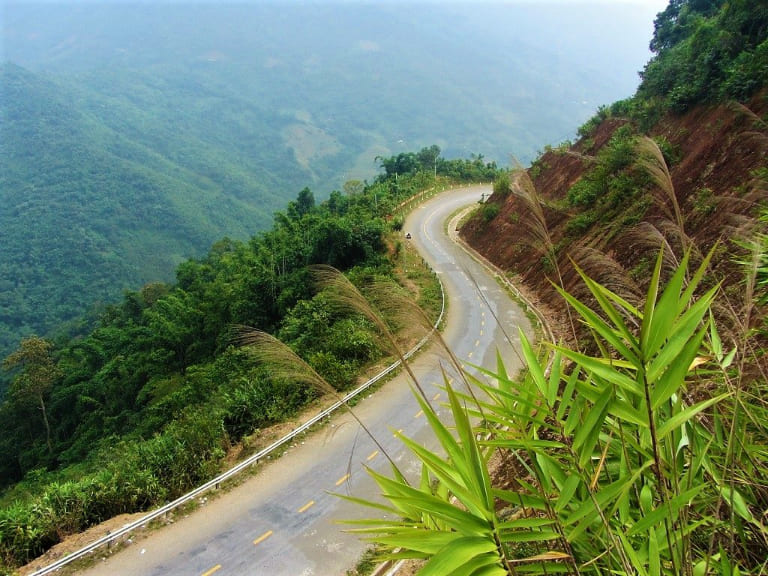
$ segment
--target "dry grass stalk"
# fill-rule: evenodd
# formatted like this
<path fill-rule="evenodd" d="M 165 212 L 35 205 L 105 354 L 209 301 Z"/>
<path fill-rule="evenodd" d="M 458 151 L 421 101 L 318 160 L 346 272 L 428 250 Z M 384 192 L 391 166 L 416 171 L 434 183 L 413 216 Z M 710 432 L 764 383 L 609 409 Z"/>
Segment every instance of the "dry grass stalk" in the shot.
<path fill-rule="evenodd" d="M 595 248 L 587 246 L 578 246 L 570 254 L 576 265 L 588 276 L 635 306 L 639 306 L 643 296 L 640 288 L 623 267 L 615 260 L 603 252 Z M 634 318 L 625 318 L 635 323 Z"/>
<path fill-rule="evenodd" d="M 575 157 L 581 160 L 587 164 L 594 164 L 597 162 L 597 158 L 594 156 L 580 153 L 570 149 L 566 149 L 563 153 L 565 155 Z"/>
<path fill-rule="evenodd" d="M 679 205 L 670 173 L 662 152 L 654 140 L 644 135 L 637 141 L 636 150 L 638 157 L 637 163 L 652 179 L 656 187 L 654 197 L 659 207 L 664 211 L 668 218 L 677 224 L 682 238 L 685 237 L 683 216 Z"/>
<path fill-rule="evenodd" d="M 747 117 L 754 122 L 755 127 L 762 130 L 768 130 L 768 124 L 760 116 L 745 105 L 734 100 L 727 103 L 727 108 L 736 114 L 742 115 Z M 765 139 L 766 135 L 757 133 Z"/>
<path fill-rule="evenodd" d="M 676 253 L 668 239 L 659 227 L 647 221 L 643 221 L 634 226 L 621 236 L 620 241 L 627 246 L 627 253 L 642 254 L 657 252 L 660 248 L 663 252 L 662 257 L 662 265 L 667 270 L 674 270 L 680 265 Z"/>
<path fill-rule="evenodd" d="M 340 271 L 329 265 L 316 265 L 311 267 L 317 285 L 325 291 L 330 303 L 340 311 L 355 312 L 360 314 L 369 320 L 377 329 L 388 345 L 389 351 L 395 354 L 424 400 L 431 406 L 430 401 L 412 370 L 382 314 Z"/>
<path fill-rule="evenodd" d="M 549 256 L 554 253 L 554 245 L 552 241 L 543 211 L 541 202 L 539 198 L 534 184 L 526 170 L 519 169 L 512 172 L 512 178 L 510 182 L 510 188 L 513 194 L 523 200 L 529 211 L 529 217 L 523 219 L 523 223 L 535 241 L 533 245 Z"/>
<path fill-rule="evenodd" d="M 362 296 L 368 300 L 382 316 L 388 318 L 395 323 L 401 325 L 417 326 L 425 335 L 429 334 L 434 337 L 447 356 L 457 375 L 462 380 L 467 391 L 482 413 L 482 407 L 466 377 L 462 364 L 445 341 L 439 331 L 434 329 L 432 322 L 414 300 L 403 290 L 391 281 L 376 279 L 366 284 Z"/>
<path fill-rule="evenodd" d="M 342 403 L 354 419 L 371 439 L 379 450 L 390 462 L 396 470 L 397 466 L 384 448 L 370 430 L 360 419 L 355 412 L 335 389 L 307 363 L 281 341 L 267 333 L 257 329 L 246 326 L 236 326 L 233 330 L 235 343 L 248 349 L 259 363 L 269 367 L 271 374 L 278 378 L 306 383 L 322 393 L 330 395 Z"/>
<path fill-rule="evenodd" d="M 522 169 L 513 171 L 510 186 L 513 193 L 523 200 L 529 210 L 530 218 L 523 218 L 522 221 L 534 240 L 533 246 L 543 251 L 554 268 L 560 288 L 565 290 L 563 278 L 558 260 L 558 256 L 548 228 L 542 205 L 534 184 L 527 171 Z M 579 341 L 571 311 L 570 305 L 566 304 L 566 310 L 574 344 Z"/>

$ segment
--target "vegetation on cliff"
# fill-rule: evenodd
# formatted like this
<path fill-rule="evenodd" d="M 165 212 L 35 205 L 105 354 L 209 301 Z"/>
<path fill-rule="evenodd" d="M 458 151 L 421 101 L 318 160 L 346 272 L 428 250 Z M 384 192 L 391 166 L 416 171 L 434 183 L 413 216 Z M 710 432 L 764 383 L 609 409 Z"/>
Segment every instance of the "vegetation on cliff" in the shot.
<path fill-rule="evenodd" d="M 349 182 L 347 195 L 335 191 L 319 205 L 307 187 L 274 220 L 272 229 L 243 242 L 224 239 L 213 245 L 207 257 L 178 265 L 175 284 L 154 283 L 126 293 L 121 303 L 108 307 L 91 332 L 52 342 L 32 335 L 4 363 L 12 383 L 0 408 L 5 431 L 0 439 L 0 479 L 5 490 L 0 511 L 0 565 L 15 566 L 31 559 L 68 534 L 120 513 L 142 510 L 186 492 L 219 470 L 230 449 L 258 430 L 296 414 L 318 395 L 309 385 L 277 376 L 234 343 L 232 327 L 244 325 L 279 336 L 337 390 L 346 390 L 362 372 L 384 355 L 374 326 L 363 316 L 339 312 L 326 291 L 315 289 L 308 266 L 321 263 L 344 271 L 355 285 L 387 280 L 396 291 L 398 252 L 403 249 L 397 234 L 403 221 L 399 204 L 424 188 L 458 181 L 493 180 L 498 170 L 481 159 L 443 160 L 437 147 L 382 160 L 383 166 L 398 162 L 409 167 L 394 175 L 382 174 L 371 184 Z M 439 310 L 433 278 L 417 294 L 427 309 Z"/>
<path fill-rule="evenodd" d="M 498 370 L 485 373 L 490 382 L 476 381 L 489 397 L 483 403 L 447 384 L 456 426 L 450 431 L 432 414 L 429 420 L 445 451 L 437 455 L 404 438 L 423 464 L 421 481 L 410 485 L 396 469 L 393 477 L 374 475 L 388 501 L 387 511 L 400 520 L 374 521 L 361 530 L 397 557 L 424 559 L 422 574 L 577 574 L 708 575 L 765 574 L 768 551 L 765 511 L 768 507 L 768 406 L 766 402 L 766 210 L 768 140 L 766 88 L 768 17 L 765 1 L 673 0 L 658 17 L 651 47 L 657 53 L 644 71 L 636 96 L 604 108 L 579 130 L 580 141 L 546 149 L 528 170 L 516 170 L 497 179 L 493 194 L 461 232 L 469 243 L 528 287 L 559 322 L 558 341 L 523 345 L 528 370 L 521 379 L 507 374 L 500 358 Z M 470 416 L 482 422 L 473 429 Z"/>

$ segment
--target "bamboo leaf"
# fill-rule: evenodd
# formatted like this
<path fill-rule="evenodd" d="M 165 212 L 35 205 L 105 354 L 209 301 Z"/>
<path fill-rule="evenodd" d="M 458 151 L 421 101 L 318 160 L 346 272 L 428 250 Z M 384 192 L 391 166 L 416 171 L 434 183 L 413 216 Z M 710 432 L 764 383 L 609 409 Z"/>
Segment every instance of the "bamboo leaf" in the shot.
<path fill-rule="evenodd" d="M 547 398 L 547 381 L 544 374 L 544 371 L 541 366 L 538 358 L 534 352 L 524 332 L 520 329 L 519 331 L 522 351 L 530 374 L 539 391 L 543 397 Z"/>
<path fill-rule="evenodd" d="M 661 267 L 663 259 L 663 247 L 661 247 L 659 252 L 646 296 L 643 318 L 641 325 L 640 340 L 641 349 L 646 350 L 650 349 L 649 343 L 652 337 L 651 328 L 654 324 L 655 306 L 659 288 Z"/>
<path fill-rule="evenodd" d="M 651 466 L 653 461 L 649 460 L 636 470 L 632 475 L 619 479 L 608 485 L 601 487 L 601 490 L 595 494 L 595 498 L 599 507 L 603 510 L 607 508 L 610 502 L 614 501 L 617 497 L 631 488 L 631 487 L 647 468 Z M 586 498 L 575 511 L 563 519 L 564 526 L 570 526 L 579 523 L 572 531 L 566 534 L 569 541 L 573 541 L 585 531 L 594 519 L 598 516 L 599 512 L 591 498 Z"/>
<path fill-rule="evenodd" d="M 660 377 L 651 391 L 651 408 L 655 411 L 663 404 L 674 394 L 678 392 L 685 382 L 685 378 L 688 373 L 690 364 L 700 349 L 703 338 L 706 332 L 706 328 L 702 328 L 696 336 L 687 342 L 685 346 L 676 359 L 667 366 L 666 370 Z"/>
<path fill-rule="evenodd" d="M 507 572 L 500 566 L 500 560 L 498 555 L 494 554 L 484 554 L 469 559 L 456 571 L 447 576 L 465 574 L 475 576 L 481 576 L 485 575 L 492 576 L 507 576 Z"/>
<path fill-rule="evenodd" d="M 706 484 L 700 484 L 677 495 L 645 515 L 632 526 L 627 532 L 628 536 L 633 536 L 647 532 L 662 524 L 666 518 L 676 518 L 682 508 L 690 503 L 701 492 L 706 488 Z"/>
<path fill-rule="evenodd" d="M 675 324 L 667 334 L 667 339 L 663 346 L 647 368 L 647 381 L 652 384 L 667 368 L 671 363 L 675 362 L 680 354 L 696 331 L 711 304 L 711 297 L 715 294 L 711 291 L 707 295 L 698 300 Z M 690 365 L 693 357 L 685 363 L 686 370 Z"/>
<path fill-rule="evenodd" d="M 576 433 L 573 439 L 573 449 L 578 454 L 580 467 L 584 467 L 592 457 L 597 440 L 602 429 L 603 422 L 608 411 L 612 395 L 610 389 L 606 388 L 599 400 L 590 409 L 581 427 Z"/>
<path fill-rule="evenodd" d="M 464 510 L 430 494 L 414 490 L 411 495 L 391 496 L 401 503 L 406 503 L 413 509 L 445 521 L 452 530 L 468 536 L 488 533 L 492 527 L 491 523 L 486 519 L 477 517 Z"/>
<path fill-rule="evenodd" d="M 525 558 L 513 559 L 509 559 L 507 564 L 521 564 L 543 562 L 548 561 L 567 560 L 571 558 L 571 555 L 558 551 L 549 551 Z"/>
<path fill-rule="evenodd" d="M 651 529 L 648 534 L 648 572 L 649 576 L 661 576 L 661 561 L 657 536 L 655 530 Z"/>
<path fill-rule="evenodd" d="M 567 507 L 571 503 L 576 491 L 582 483 L 580 477 L 572 473 L 567 479 L 561 488 L 560 493 L 554 507 L 555 511 L 559 513 Z"/>
<path fill-rule="evenodd" d="M 580 370 L 578 366 L 575 366 L 571 371 L 561 396 L 561 400 L 557 409 L 557 420 L 562 421 L 566 410 L 571 405 L 574 391 L 579 378 Z"/>
<path fill-rule="evenodd" d="M 662 424 L 658 430 L 658 438 L 661 439 L 695 416 L 695 415 L 730 395 L 730 393 L 726 393 L 716 397 L 705 400 L 687 408 L 674 415 Z"/>
<path fill-rule="evenodd" d="M 556 521 L 550 518 L 534 517 L 524 517 L 504 522 L 498 525 L 498 530 L 502 535 L 509 531 L 524 529 L 539 528 L 552 525 L 556 523 Z"/>
<path fill-rule="evenodd" d="M 552 541 L 560 538 L 560 533 L 553 530 L 528 530 L 524 531 L 505 533 L 505 542 L 514 543 Z"/>
<path fill-rule="evenodd" d="M 648 336 L 641 348 L 646 358 L 653 357 L 664 342 L 671 327 L 676 320 L 680 309 L 687 308 L 687 302 L 680 302 L 680 296 L 685 276 L 689 254 L 685 253 L 680 265 L 667 283 L 661 295 L 653 308 L 653 313 L 651 317 L 644 317 L 641 330 L 647 332 Z M 650 299 L 652 296 L 649 291 L 647 298 Z"/>
<path fill-rule="evenodd" d="M 743 519 L 749 522 L 755 522 L 754 518 L 742 494 L 734 488 L 733 489 L 729 486 L 723 486 L 719 486 L 719 490 L 724 500 L 734 511 L 739 516 Z"/>
<path fill-rule="evenodd" d="M 430 470 L 436 477 L 441 482 L 476 516 L 486 516 L 488 512 L 483 495 L 472 492 L 466 485 L 456 463 L 443 460 L 434 453 L 408 438 L 401 435 L 401 439 L 406 445 Z"/>
<path fill-rule="evenodd" d="M 637 382 L 616 368 L 623 365 L 610 359 L 592 357 L 557 346 L 556 349 L 561 351 L 563 355 L 580 365 L 586 371 L 631 393 L 640 395 L 644 392 L 638 386 Z"/>
<path fill-rule="evenodd" d="M 547 405 L 551 408 L 555 406 L 560 385 L 562 364 L 562 356 L 560 352 L 556 351 L 550 365 L 550 376 L 548 382 L 548 387 L 546 399 Z"/>
<path fill-rule="evenodd" d="M 679 300 L 681 305 L 681 311 L 692 298 L 692 296 L 698 286 L 702 280 L 712 258 L 718 246 L 717 242 L 706 255 L 690 280 L 684 292 Z M 687 260 L 683 261 L 687 264 Z"/>
<path fill-rule="evenodd" d="M 626 334 L 610 326 L 596 313 L 577 299 L 560 288 L 556 287 L 560 293 L 567 301 L 584 319 L 589 327 L 602 337 L 607 342 L 617 350 L 622 357 L 638 367 L 640 366 L 640 361 L 636 353 L 629 348 L 625 343 L 625 337 L 633 339 L 627 330 Z"/>
<path fill-rule="evenodd" d="M 385 535 L 375 539 L 376 541 L 386 546 L 393 548 L 403 548 L 429 556 L 433 556 L 446 547 L 451 545 L 455 541 L 461 538 L 461 535 L 454 532 L 433 531 L 420 529 L 413 529 L 399 534 Z"/>
<path fill-rule="evenodd" d="M 490 483 L 490 479 L 487 469 L 485 460 L 482 456 L 473 430 L 467 414 L 461 405 L 457 396 L 446 380 L 446 390 L 448 394 L 457 432 L 461 441 L 461 447 L 463 451 L 464 461 L 467 465 L 467 475 L 465 479 L 468 488 L 483 499 L 487 510 L 493 510 L 493 500 Z"/>
<path fill-rule="evenodd" d="M 461 569 L 470 561 L 479 556 L 494 554 L 501 569 L 500 560 L 495 543 L 492 538 L 472 538 L 464 537 L 454 539 L 447 545 L 435 553 L 433 557 L 427 562 L 420 572 L 421 576 L 444 576 L 448 574 L 472 574 Z"/>

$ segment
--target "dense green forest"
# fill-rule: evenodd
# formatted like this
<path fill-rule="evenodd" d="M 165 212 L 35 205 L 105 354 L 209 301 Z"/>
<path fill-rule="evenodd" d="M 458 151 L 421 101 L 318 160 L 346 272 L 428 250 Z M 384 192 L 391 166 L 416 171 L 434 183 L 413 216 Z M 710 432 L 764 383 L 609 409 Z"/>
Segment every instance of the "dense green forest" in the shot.
<path fill-rule="evenodd" d="M 322 200 L 349 180 L 372 180 L 378 168 L 375 159 L 437 143 L 447 158 L 464 158 L 479 152 L 502 165 L 511 155 L 530 160 L 541 143 L 565 136 L 599 104 L 631 93 L 648 54 L 642 42 L 653 15 L 634 6 L 545 9 L 532 4 L 524 9 L 487 5 L 413 6 L 407 10 L 385 3 L 366 4 L 239 2 L 234 3 L 114 2 L 3 2 L 0 20 L 0 325 L 0 357 L 10 353 L 24 335 L 82 330 L 74 321 L 90 310 L 94 319 L 104 306 L 149 281 L 171 281 L 175 266 L 189 257 L 200 257 L 222 235 L 241 241 L 270 226 L 272 215 L 306 185 Z M 623 31 L 589 38 L 568 29 L 576 21 L 589 31 L 606 21 L 623 23 Z"/>
<path fill-rule="evenodd" d="M 654 23 L 655 30 L 650 46 L 655 55 L 641 72 L 641 82 L 635 96 L 600 108 L 598 114 L 580 128 L 579 135 L 586 136 L 601 121 L 611 114 L 620 117 L 629 117 L 638 122 L 639 129 L 648 130 L 668 112 L 680 114 L 698 105 L 731 101 L 746 102 L 768 83 L 768 7 L 763 1 L 738 0 L 727 2 L 720 0 L 672 0 L 664 11 L 658 14 Z"/>
<path fill-rule="evenodd" d="M 185 260 L 177 267 L 175 283 L 151 283 L 136 291 L 127 291 L 121 303 L 106 307 L 93 330 L 79 336 L 52 341 L 33 336 L 24 340 L 2 363 L 12 382 L 0 411 L 5 430 L 0 441 L 0 480 L 6 491 L 0 516 L 0 560 L 10 566 L 30 559 L 56 542 L 63 535 L 122 512 L 141 510 L 182 493 L 217 471 L 229 447 L 254 431 L 292 415 L 317 396 L 317 390 L 305 384 L 279 379 L 233 342 L 233 326 L 245 325 L 278 335 L 339 391 L 354 383 L 361 369 L 382 357 L 380 337 L 367 319 L 335 310 L 324 292 L 315 289 L 308 265 L 327 264 L 342 270 L 358 286 L 374 279 L 395 279 L 394 264 L 402 247 L 396 236 L 403 219 L 396 206 L 420 190 L 448 182 L 491 181 L 499 169 L 482 159 L 444 160 L 437 146 L 380 160 L 386 170 L 369 185 L 357 182 L 319 204 L 307 187 L 274 218 L 272 228 L 243 242 L 225 238 L 215 243 L 205 258 Z M 419 298 L 434 305 L 438 293 L 433 280 L 423 288 Z"/>
<path fill-rule="evenodd" d="M 285 205 L 285 199 L 274 193 L 278 183 L 232 148 L 242 149 L 243 141 L 226 148 L 209 142 L 217 134 L 211 129 L 205 138 L 200 130 L 180 138 L 172 136 L 180 127 L 171 123 L 163 125 L 139 104 L 113 104 L 112 118 L 125 124 L 113 127 L 100 117 L 98 101 L 71 86 L 63 86 L 8 63 L 0 69 L 3 103 L 0 107 L 2 166 L 0 174 L 0 271 L 0 350 L 4 355 L 17 344 L 20 337 L 35 332 L 43 335 L 57 329 L 61 322 L 81 316 L 93 306 L 116 301 L 122 291 L 152 280 L 168 280 L 177 264 L 193 254 L 201 254 L 225 231 L 234 238 L 244 239 L 257 230 L 266 228 L 274 211 Z M 280 165 L 285 159 L 264 154 L 258 161 Z M 241 122 L 260 122 L 243 111 Z M 300 189 L 301 171 L 295 172 L 294 189 Z M 152 124 L 153 128 L 137 136 L 138 127 Z M 266 146 L 279 156 L 280 148 Z"/>

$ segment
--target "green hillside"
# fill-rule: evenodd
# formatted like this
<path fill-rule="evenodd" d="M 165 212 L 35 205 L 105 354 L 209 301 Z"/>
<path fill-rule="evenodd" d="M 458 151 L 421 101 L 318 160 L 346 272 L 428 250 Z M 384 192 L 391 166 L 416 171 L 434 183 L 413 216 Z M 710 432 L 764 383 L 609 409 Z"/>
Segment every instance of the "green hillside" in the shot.
<path fill-rule="evenodd" d="M 362 372 L 378 361 L 389 362 L 393 352 L 380 331 L 367 317 L 339 308 L 333 289 L 315 285 L 309 266 L 325 263 L 343 271 L 362 290 L 378 282 L 409 319 L 388 318 L 392 331 L 406 326 L 410 334 L 398 339 L 401 348 L 421 327 L 412 325 L 414 309 L 403 305 L 415 296 L 434 322 L 441 305 L 439 285 L 426 266 L 409 266 L 407 273 L 398 267 L 404 247 L 399 230 L 403 216 L 394 209 L 420 189 L 454 182 L 491 181 L 497 173 L 496 165 L 478 160 L 444 160 L 436 147 L 383 159 L 386 166 L 399 170 L 347 194 L 335 192 L 319 204 L 307 187 L 274 218 L 271 228 L 244 241 L 222 240 L 213 245 L 205 258 L 185 260 L 177 267 L 175 283 L 150 283 L 102 311 L 91 331 L 55 342 L 37 337 L 26 338 L 1 364 L 12 383 L 0 406 L 4 430 L 0 442 L 0 573 L 26 562 L 71 533 L 121 513 L 142 510 L 179 495 L 216 473 L 255 431 L 294 416 L 322 394 L 350 389 Z M 249 351 L 239 347 L 238 326 L 249 326 L 278 336 L 327 381 L 323 389 L 262 364 Z M 39 503 L 53 499 L 57 504 L 41 508 Z"/>
<path fill-rule="evenodd" d="M 270 223 L 272 212 L 284 205 L 284 200 L 268 192 L 270 177 L 240 163 L 228 149 L 197 134 L 188 134 L 181 140 L 171 137 L 172 127 L 158 125 L 154 140 L 124 127 L 111 125 L 98 115 L 105 99 L 43 78 L 8 63 L 0 69 L 2 92 L 2 171 L 0 175 L 0 272 L 0 351 L 7 352 L 21 334 L 50 332 L 62 321 L 79 316 L 96 303 L 113 301 L 123 290 L 153 280 L 169 279 L 176 264 L 193 254 L 200 254 L 226 230 L 232 237 L 243 238 Z M 110 118 L 133 127 L 156 120 L 138 108 L 118 103 Z"/>

